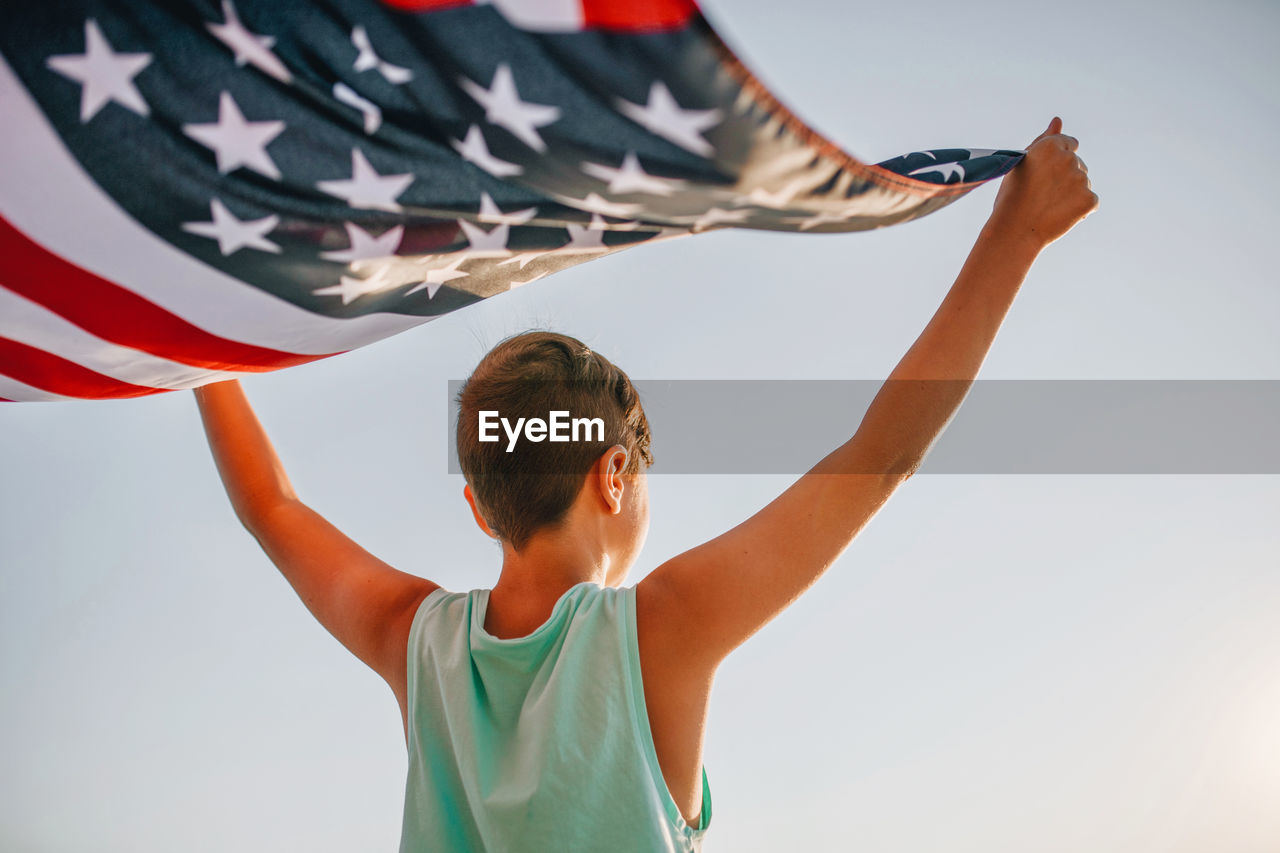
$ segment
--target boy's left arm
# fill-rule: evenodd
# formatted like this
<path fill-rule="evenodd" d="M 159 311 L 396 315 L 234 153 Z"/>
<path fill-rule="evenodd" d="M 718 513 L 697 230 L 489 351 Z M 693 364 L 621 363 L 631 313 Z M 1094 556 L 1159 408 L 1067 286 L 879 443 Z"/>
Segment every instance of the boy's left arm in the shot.
<path fill-rule="evenodd" d="M 298 499 L 270 442 L 236 380 L 196 388 L 195 393 L 212 454 L 237 517 L 258 542 L 318 621 L 358 658 L 377 672 L 393 689 L 405 719 L 407 686 L 406 659 L 409 628 L 419 605 L 439 585 L 398 570 L 369 553 Z"/>
<path fill-rule="evenodd" d="M 902 483 L 913 475 L 966 396 L 1025 277 L 1040 251 L 1085 218 L 1099 204 L 1076 151 L 1079 140 L 1061 133 L 1062 121 L 1057 117 L 1029 147 L 1025 160 L 1004 177 L 991 214 L 951 289 L 917 340 L 902 358 L 872 402 L 855 434 L 763 509 L 733 529 L 658 566 L 636 585 L 638 631 L 654 651 L 650 657 L 674 662 L 701 685 L 727 655 L 794 602 L 823 575 Z"/>

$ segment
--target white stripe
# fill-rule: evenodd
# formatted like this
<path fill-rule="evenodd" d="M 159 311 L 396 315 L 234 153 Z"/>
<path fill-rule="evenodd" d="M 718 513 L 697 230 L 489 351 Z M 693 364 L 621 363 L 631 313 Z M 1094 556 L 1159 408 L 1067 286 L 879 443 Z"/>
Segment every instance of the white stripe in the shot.
<path fill-rule="evenodd" d="M 0 134 L 0 212 L 18 229 L 49 250 L 79 266 L 131 290 L 210 333 L 232 340 L 299 354 L 323 354 L 360 347 L 433 319 L 394 314 L 375 314 L 349 319 L 337 319 L 315 314 L 237 280 L 186 255 L 138 224 L 115 204 L 79 166 L 8 65 L 0 57 L 0 104 L 4 104 L 5 129 Z M 141 123 L 145 118 L 129 117 Z"/>
<path fill-rule="evenodd" d="M 168 389 L 187 388 L 220 380 L 236 378 L 242 374 L 197 368 L 151 355 L 139 350 L 114 344 L 96 337 L 51 311 L 0 285 L 0 335 L 63 358 L 117 380 L 143 386 Z"/>
<path fill-rule="evenodd" d="M 5 375 L 0 372 L 0 398 L 16 401 L 48 402 L 74 400 L 81 399 L 61 395 L 35 388 Z"/>
<path fill-rule="evenodd" d="M 582 30 L 584 21 L 584 17 L 581 0 L 478 0 L 477 5 L 487 2 L 492 2 L 507 21 L 516 27 L 530 31 L 559 32 L 569 32 Z"/>

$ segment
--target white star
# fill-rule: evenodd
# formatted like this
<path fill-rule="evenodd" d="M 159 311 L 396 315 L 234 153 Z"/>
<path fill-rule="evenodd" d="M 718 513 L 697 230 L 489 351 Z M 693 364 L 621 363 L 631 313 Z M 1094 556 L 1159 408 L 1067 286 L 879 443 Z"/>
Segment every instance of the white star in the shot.
<path fill-rule="evenodd" d="M 426 288 L 429 299 L 433 298 L 443 284 L 454 279 L 467 276 L 468 273 L 462 272 L 457 268 L 467 258 L 459 257 L 447 266 L 430 270 L 426 274 L 426 279 L 402 295 L 407 296 Z"/>
<path fill-rule="evenodd" d="M 210 202 L 212 221 L 182 223 L 182 229 L 191 233 L 217 240 L 222 255 L 226 256 L 246 247 L 274 253 L 281 253 L 281 247 L 264 237 L 279 224 L 279 216 L 272 215 L 256 220 L 239 221 L 223 204 L 219 199 L 215 198 Z"/>
<path fill-rule="evenodd" d="M 692 152 L 708 157 L 715 151 L 702 135 L 703 131 L 720 123 L 722 114 L 719 109 L 703 110 L 687 110 L 680 107 L 665 84 L 656 80 L 651 87 L 647 104 L 643 107 L 622 99 L 617 99 L 618 110 L 650 131 Z"/>
<path fill-rule="evenodd" d="M 48 67 L 82 85 L 80 112 L 81 123 L 89 121 L 107 102 L 114 101 L 142 116 L 149 116 L 149 107 L 131 80 L 150 64 L 153 55 L 145 53 L 115 53 L 93 18 L 85 21 L 85 53 L 80 55 L 54 55 L 46 60 Z"/>
<path fill-rule="evenodd" d="M 275 37 L 258 35 L 249 31 L 240 20 L 231 0 L 223 0 L 222 7 L 225 24 L 206 23 L 207 27 L 214 36 L 233 51 L 236 65 L 243 66 L 248 63 L 274 78 L 285 83 L 291 82 L 290 72 L 271 50 L 275 43 Z"/>
<path fill-rule="evenodd" d="M 650 175 L 644 171 L 635 152 L 626 152 L 621 168 L 614 168 L 600 164 L 584 162 L 580 165 L 583 172 L 608 183 L 608 188 L 611 193 L 645 193 L 654 195 L 669 196 L 673 191 L 682 187 L 686 182 L 682 180 L 666 179 Z"/>
<path fill-rule="evenodd" d="M 413 174 L 380 175 L 369 163 L 359 148 L 352 148 L 352 178 L 348 180 L 334 180 L 317 182 L 317 187 L 326 193 L 345 199 L 353 208 L 380 209 L 394 212 L 401 210 L 396 200 L 414 180 Z"/>
<path fill-rule="evenodd" d="M 536 215 L 537 207 L 532 207 L 507 213 L 503 213 L 488 193 L 482 192 L 479 211 L 477 217 L 481 222 L 519 225 L 529 221 Z"/>
<path fill-rule="evenodd" d="M 918 152 L 909 152 L 908 154 L 902 155 L 901 159 L 905 159 L 916 154 L 923 154 L 928 156 L 932 159 L 936 161 L 937 157 L 933 153 L 932 151 L 922 151 Z"/>
<path fill-rule="evenodd" d="M 495 157 L 490 153 L 480 128 L 476 125 L 471 125 L 463 142 L 451 138 L 450 143 L 459 153 L 463 159 L 473 163 L 496 177 L 502 178 L 523 173 L 522 167 Z"/>
<path fill-rule="evenodd" d="M 405 83 L 412 79 L 412 73 L 409 69 L 398 66 L 382 60 L 374 50 L 368 35 L 363 26 L 357 25 L 352 31 L 351 37 L 352 43 L 358 50 L 358 54 L 352 68 L 357 71 L 364 71 L 376 68 L 388 82 L 397 85 Z"/>
<path fill-rule="evenodd" d="M 966 149 L 969 153 L 969 159 L 977 159 L 981 157 L 989 156 L 995 153 L 997 149 Z"/>
<path fill-rule="evenodd" d="M 513 253 L 505 247 L 509 236 L 510 226 L 506 224 L 497 225 L 492 230 L 487 232 L 480 227 L 464 219 L 458 219 L 457 223 L 465 235 L 470 246 L 466 253 L 472 257 L 507 257 Z"/>
<path fill-rule="evenodd" d="M 516 254 L 510 258 L 499 263 L 499 266 L 518 262 L 521 269 L 523 269 L 531 262 L 551 252 L 526 252 Z"/>
<path fill-rule="evenodd" d="M 376 132 L 381 125 L 382 117 L 380 108 L 375 104 L 364 98 L 345 84 L 339 81 L 333 85 L 333 96 L 339 101 L 359 110 L 363 117 L 363 126 L 365 133 L 370 135 Z"/>
<path fill-rule="evenodd" d="M 699 231 L 718 224 L 729 223 L 737 224 L 742 222 L 751 215 L 750 209 L 725 210 L 718 207 L 712 207 L 692 222 L 692 230 Z"/>
<path fill-rule="evenodd" d="M 628 218 L 643 210 L 644 206 L 640 204 L 617 203 L 608 201 L 596 193 L 591 192 L 583 200 L 551 193 L 553 197 L 570 206 L 596 213 L 618 218 Z"/>
<path fill-rule="evenodd" d="M 218 122 L 208 124 L 188 124 L 183 126 L 184 133 L 215 152 L 219 173 L 226 174 L 241 166 L 277 180 L 281 177 L 280 172 L 264 148 L 286 128 L 284 121 L 247 122 L 229 92 L 220 93 Z"/>
<path fill-rule="evenodd" d="M 357 261 L 394 255 L 400 244 L 404 230 L 403 226 L 398 225 L 389 229 L 379 236 L 374 237 L 368 232 L 351 222 L 345 222 L 344 226 L 348 236 L 350 245 L 348 249 L 321 253 L 320 257 L 329 260 L 349 263 Z"/>
<path fill-rule="evenodd" d="M 907 175 L 916 175 L 931 172 L 939 172 L 943 177 L 942 183 L 947 183 L 952 175 L 958 174 L 961 182 L 965 181 L 965 173 L 963 165 L 957 162 L 939 163 L 933 166 L 925 167 L 911 171 Z"/>
<path fill-rule="evenodd" d="M 459 77 L 459 85 L 486 109 L 485 117 L 487 121 L 505 128 L 536 151 L 544 152 L 547 146 L 538 133 L 537 128 L 551 124 L 559 118 L 561 113 L 557 107 L 526 102 L 520 100 L 509 65 L 502 63 L 497 66 L 490 88 L 486 89 L 465 77 Z"/>
<path fill-rule="evenodd" d="M 610 247 L 604 245 L 602 237 L 605 232 L 605 223 L 599 215 L 595 213 L 589 226 L 583 226 L 572 224 L 566 225 L 570 238 L 570 242 L 564 246 L 554 250 L 559 254 L 586 254 L 609 251 Z"/>
<path fill-rule="evenodd" d="M 345 276 L 340 276 L 340 284 L 321 288 L 312 291 L 317 295 L 341 295 L 343 306 L 363 296 L 383 291 L 395 286 L 387 283 L 375 275 L 367 279 L 361 279 Z"/>

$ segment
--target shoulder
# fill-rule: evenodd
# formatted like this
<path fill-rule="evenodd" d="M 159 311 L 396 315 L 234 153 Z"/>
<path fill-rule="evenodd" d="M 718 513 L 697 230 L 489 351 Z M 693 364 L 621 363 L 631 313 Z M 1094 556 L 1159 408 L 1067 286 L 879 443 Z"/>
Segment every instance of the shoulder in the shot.
<path fill-rule="evenodd" d="M 628 587 L 611 587 L 588 581 L 574 585 L 564 592 L 553 608 L 552 618 L 576 619 L 589 613 L 612 614 L 625 614 L 626 610 L 633 605 L 633 589 Z"/>
<path fill-rule="evenodd" d="M 682 675 L 700 679 L 709 672 L 713 672 L 718 661 L 711 656 L 701 654 L 696 642 L 696 627 L 690 623 L 690 610 L 688 603 L 675 584 L 669 583 L 664 575 L 650 573 L 631 589 L 631 604 L 641 659 L 647 668 L 652 669 L 660 664 L 664 669 L 674 668 L 680 670 Z"/>
<path fill-rule="evenodd" d="M 428 623 L 453 616 L 460 617 L 470 612 L 475 596 L 483 590 L 455 592 L 438 586 L 428 592 L 409 610 L 407 630 L 411 645 L 415 637 L 421 634 Z"/>

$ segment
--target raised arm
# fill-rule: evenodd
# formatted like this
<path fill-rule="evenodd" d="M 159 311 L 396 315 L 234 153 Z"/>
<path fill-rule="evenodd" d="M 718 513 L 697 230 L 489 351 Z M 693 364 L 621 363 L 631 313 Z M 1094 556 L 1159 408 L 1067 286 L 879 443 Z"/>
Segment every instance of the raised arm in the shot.
<path fill-rule="evenodd" d="M 406 650 L 409 628 L 418 605 L 438 585 L 393 568 L 367 552 L 297 498 L 280 462 L 237 380 L 196 388 L 195 393 L 213 457 L 237 517 L 253 535 L 314 616 L 343 645 L 385 679 L 397 697 L 404 719 L 406 706 Z"/>
<path fill-rule="evenodd" d="M 1022 282 L 1040 251 L 1097 208 L 1083 162 L 1076 156 L 1077 140 L 1062 134 L 1059 118 L 1030 145 L 1025 160 L 1003 179 L 992 213 L 943 303 L 872 402 L 855 434 L 761 511 L 728 532 L 659 566 L 636 586 L 640 635 L 663 658 L 705 673 L 805 592 L 829 567 L 896 490 L 918 467 L 965 397 Z"/>

